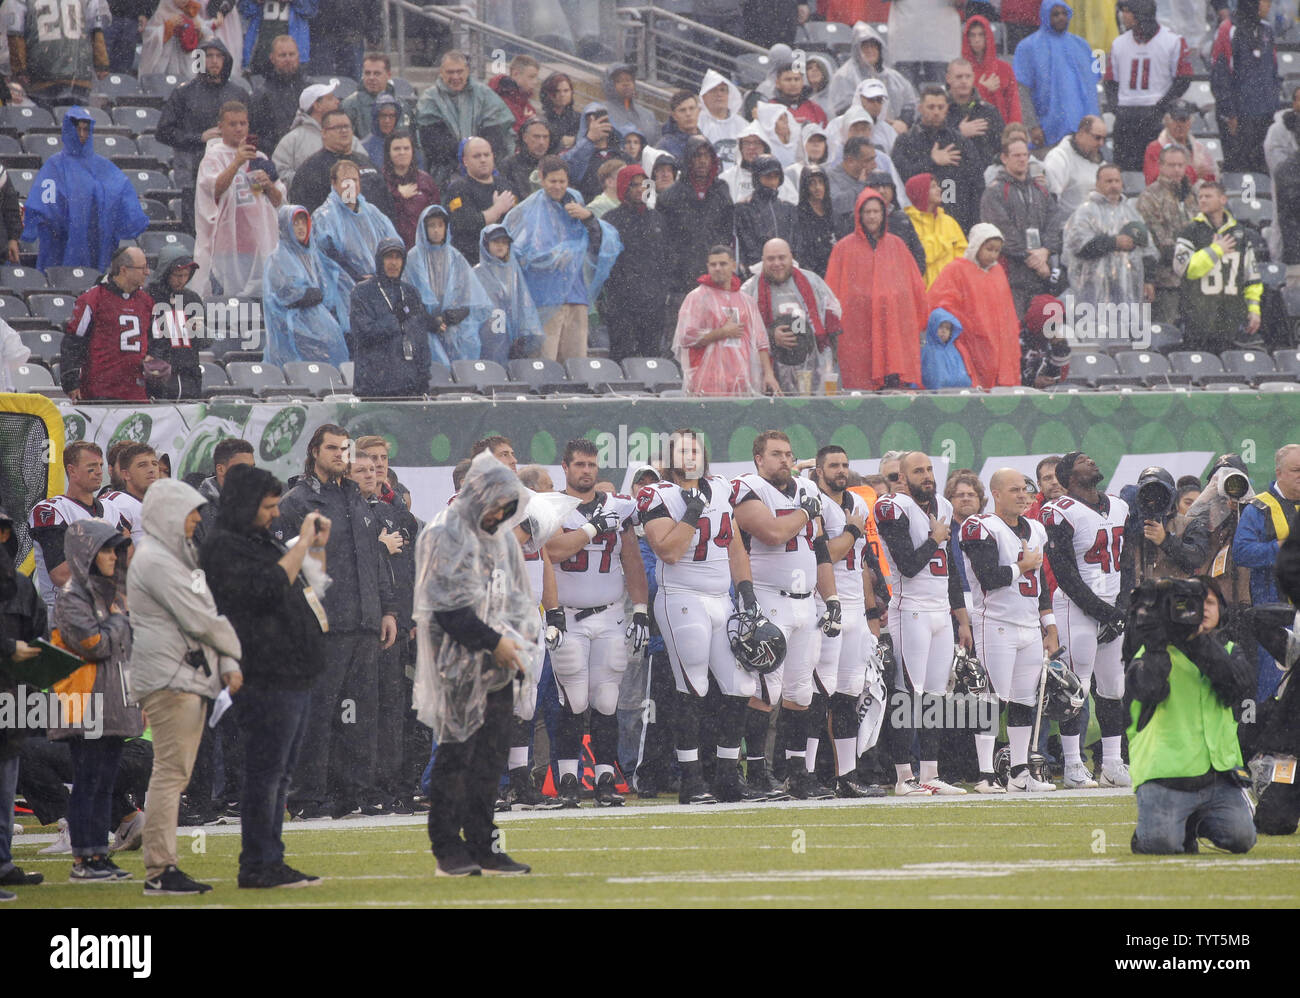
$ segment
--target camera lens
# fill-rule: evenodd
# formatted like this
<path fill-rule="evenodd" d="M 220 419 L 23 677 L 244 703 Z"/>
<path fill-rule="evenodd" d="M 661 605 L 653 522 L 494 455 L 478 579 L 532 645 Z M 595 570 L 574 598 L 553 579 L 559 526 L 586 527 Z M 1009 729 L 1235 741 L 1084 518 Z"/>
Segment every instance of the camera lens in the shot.
<path fill-rule="evenodd" d="M 1239 473 L 1235 473 L 1224 477 L 1223 483 L 1223 490 L 1231 499 L 1240 499 L 1245 495 L 1248 489 L 1248 481 L 1245 476 Z"/>

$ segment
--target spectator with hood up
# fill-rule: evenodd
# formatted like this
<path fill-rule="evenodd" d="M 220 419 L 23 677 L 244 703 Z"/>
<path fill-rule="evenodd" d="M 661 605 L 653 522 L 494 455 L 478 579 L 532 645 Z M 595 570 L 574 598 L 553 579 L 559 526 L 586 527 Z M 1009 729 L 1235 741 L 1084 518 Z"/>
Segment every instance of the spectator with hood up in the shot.
<path fill-rule="evenodd" d="M 643 195 L 649 179 L 639 164 L 622 167 L 617 176 L 617 192 L 620 204 L 602 219 L 616 230 L 624 248 L 613 265 L 601 299 L 601 316 L 610 331 L 610 357 L 618 362 L 629 356 L 660 357 L 663 347 L 664 310 L 672 278 L 671 255 L 661 212 L 646 205 Z"/>
<path fill-rule="evenodd" d="M 603 81 L 605 102 L 611 122 L 616 130 L 622 131 L 623 127 L 635 127 L 652 144 L 658 141 L 660 133 L 659 123 L 652 111 L 636 101 L 636 79 L 634 67 L 626 64 L 616 64 L 606 71 Z"/>
<path fill-rule="evenodd" d="M 719 177 L 726 185 L 733 203 L 738 204 L 746 200 L 752 195 L 754 184 L 752 165 L 759 156 L 772 155 L 772 147 L 760 122 L 756 121 L 747 123 L 741 132 L 737 144 L 739 160 L 719 173 Z M 797 188 L 787 179 L 779 190 L 779 196 L 788 203 L 797 204 Z M 659 164 L 655 162 L 651 174 L 651 179 L 657 181 L 656 173 Z"/>
<path fill-rule="evenodd" d="M 589 200 L 600 194 L 602 185 L 598 177 L 599 168 L 608 161 L 619 157 L 621 137 L 614 127 L 606 105 L 600 102 L 592 102 L 583 109 L 582 124 L 577 141 L 573 148 L 561 154 L 568 165 L 573 187 L 581 193 L 585 200 Z"/>
<path fill-rule="evenodd" d="M 413 247 L 407 253 L 407 268 L 403 276 L 417 291 L 435 327 L 430 336 L 430 354 L 439 364 L 458 359 L 478 359 L 481 353 L 480 330 L 492 315 L 493 304 L 465 258 L 453 244 L 449 211 L 441 205 L 432 205 L 420 216 Z"/>
<path fill-rule="evenodd" d="M 151 355 L 170 365 L 166 377 L 151 377 L 146 379 L 146 389 L 153 400 L 199 399 L 203 397 L 199 352 L 210 348 L 212 341 L 204 335 L 204 311 L 201 297 L 188 286 L 198 266 L 182 244 L 169 244 L 160 251 L 152 282 L 146 290 L 155 303 Z"/>
<path fill-rule="evenodd" d="M 387 237 L 400 238 L 390 220 L 360 193 L 359 169 L 350 160 L 340 160 L 330 171 L 332 188 L 327 201 L 313 212 L 314 242 L 319 252 L 327 296 L 326 302 L 334 313 L 345 335 L 349 332 L 350 298 L 356 284 L 372 275 L 374 256 L 380 242 Z"/>
<path fill-rule="evenodd" d="M 308 360 L 326 361 L 337 366 L 349 358 L 343 332 L 324 299 L 325 269 L 311 237 L 313 217 L 303 206 L 284 204 L 278 210 L 279 244 L 266 262 L 263 280 L 263 302 L 266 336 L 265 360 L 280 366 L 289 361 Z"/>
<path fill-rule="evenodd" d="M 748 123 L 742 115 L 743 96 L 738 88 L 715 69 L 710 68 L 706 72 L 700 86 L 699 96 L 702 107 L 699 116 L 699 131 L 712 143 L 725 169 L 733 166 L 739 159 L 738 139 Z"/>
<path fill-rule="evenodd" d="M 407 117 L 400 101 L 392 95 L 383 93 L 370 104 L 370 119 L 367 123 L 367 133 L 362 140 L 363 151 L 373 164 L 383 164 L 386 141 L 396 131 L 406 131 L 412 136 L 415 147 L 414 161 L 418 167 L 423 168 L 423 153 L 414 142 L 414 132 L 402 122 Z M 353 131 L 357 134 L 354 124 Z"/>
<path fill-rule="evenodd" d="M 970 62 L 974 70 L 976 90 L 981 98 L 994 106 L 1006 123 L 1022 121 L 1019 88 L 1013 68 L 1009 63 L 997 57 L 993 32 L 989 20 L 979 15 L 973 14 L 968 16 L 963 27 L 962 57 Z"/>
<path fill-rule="evenodd" d="M 836 239 L 835 224 L 831 206 L 828 176 L 819 166 L 805 166 L 800 176 L 800 191 L 797 244 L 800 248 L 800 262 L 804 268 L 824 277 L 827 264 Z"/>
<path fill-rule="evenodd" d="M 839 115 L 849 108 L 861 83 L 867 78 L 878 78 L 884 83 L 887 93 L 887 103 L 895 117 L 901 116 L 917 104 L 917 92 L 911 81 L 896 69 L 886 65 L 886 53 L 883 39 L 870 24 L 861 21 L 853 25 L 853 44 L 850 57 L 836 70 L 828 89 L 829 113 Z M 898 131 L 905 131 L 906 127 L 901 121 Z"/>
<path fill-rule="evenodd" d="M 374 276 L 358 285 L 352 296 L 350 310 L 350 352 L 355 365 L 354 386 L 357 394 L 363 396 L 419 397 L 425 394 L 429 386 L 430 348 L 434 332 L 429 314 L 424 308 L 418 291 L 403 279 L 407 250 L 401 239 L 385 238 L 376 249 Z"/>
<path fill-rule="evenodd" d="M 947 212 L 943 206 L 943 190 L 930 173 L 918 173 L 905 184 L 911 206 L 905 210 L 923 247 L 926 261 L 925 280 L 927 288 L 933 284 L 945 267 L 964 253 L 967 246 L 967 239 L 960 226 Z"/>
<path fill-rule="evenodd" d="M 1016 46 L 1014 57 L 1014 74 L 1020 91 L 1022 119 L 1036 148 L 1054 145 L 1077 128 L 1079 122 L 1086 114 L 1101 115 L 1097 93 L 1100 74 L 1094 65 L 1092 50 L 1083 39 L 1069 32 L 1072 8 L 1059 0 L 1042 0 L 1039 15 L 1040 28 Z"/>
<path fill-rule="evenodd" d="M 672 290 L 684 295 L 697 283 L 700 275 L 706 272 L 710 246 L 730 245 L 734 231 L 734 208 L 726 183 L 719 178 L 720 163 L 707 139 L 697 135 L 688 141 L 681 176 L 673 186 L 659 195 L 656 209 L 662 213 L 668 244 L 676 249 L 676 272 Z"/>
<path fill-rule="evenodd" d="M 881 172 L 873 172 L 866 175 L 866 186 L 874 190 L 884 199 L 886 207 L 886 229 L 904 241 L 916 263 L 918 271 L 924 277 L 927 271 L 926 252 L 908 213 L 905 194 L 900 198 L 891 175 Z M 846 213 L 837 220 L 837 232 L 847 235 L 853 231 L 852 213 Z"/>
<path fill-rule="evenodd" d="M 774 157 L 761 155 L 751 166 L 756 185 L 750 199 L 735 206 L 734 219 L 741 268 L 747 274 L 756 272 L 763 258 L 763 248 L 769 239 L 781 239 L 794 248 L 796 257 L 801 253 L 798 240 L 799 220 L 798 207 L 779 200 L 778 191 L 784 180 L 784 172 L 779 161 Z"/>
<path fill-rule="evenodd" d="M 479 262 L 472 270 L 493 305 L 491 319 L 481 329 L 481 357 L 504 364 L 511 358 L 537 356 L 545 339 L 545 333 L 522 270 L 512 254 L 512 238 L 504 225 L 492 224 L 482 229 Z"/>
<path fill-rule="evenodd" d="M 36 267 L 43 270 L 56 265 L 92 267 L 103 272 L 121 240 L 137 238 L 150 224 L 130 183 L 118 166 L 93 151 L 94 120 L 89 113 L 75 106 L 64 113 L 62 127 L 63 151 L 45 160 L 31 188 L 43 195 L 26 199 L 22 241 L 39 243 Z"/>

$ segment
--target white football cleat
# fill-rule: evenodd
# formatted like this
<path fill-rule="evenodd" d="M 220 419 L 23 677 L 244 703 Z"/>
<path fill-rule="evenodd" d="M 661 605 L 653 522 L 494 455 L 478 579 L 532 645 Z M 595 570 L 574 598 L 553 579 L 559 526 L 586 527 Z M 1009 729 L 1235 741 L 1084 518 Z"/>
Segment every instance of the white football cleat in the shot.
<path fill-rule="evenodd" d="M 38 854 L 44 855 L 57 854 L 69 854 L 72 850 L 68 825 L 66 818 L 58 818 L 58 836 L 55 841 L 44 848 L 38 850 Z"/>
<path fill-rule="evenodd" d="M 962 788 L 956 787 L 936 777 L 925 781 L 920 785 L 931 790 L 933 794 L 940 796 L 949 796 L 966 795 L 967 791 Z"/>
<path fill-rule="evenodd" d="M 1128 766 L 1122 760 L 1110 761 L 1104 760 L 1100 772 L 1100 787 L 1132 787 L 1132 782 Z"/>
<path fill-rule="evenodd" d="M 1011 794 L 1055 792 L 1057 788 L 1053 783 L 1040 780 L 1035 778 L 1030 770 L 1027 768 L 1017 776 L 1010 776 L 1006 790 Z"/>
<path fill-rule="evenodd" d="M 1064 768 L 1063 785 L 1065 789 L 1088 789 L 1097 788 L 1098 784 L 1090 775 L 1086 767 L 1081 761 L 1077 763 L 1067 763 Z"/>
<path fill-rule="evenodd" d="M 985 778 L 974 785 L 974 791 L 979 794 L 1004 794 L 1008 791 L 995 781 L 991 781 Z"/>
<path fill-rule="evenodd" d="M 894 795 L 900 797 L 908 796 L 911 797 L 926 797 L 934 795 L 934 791 L 930 788 L 921 784 L 914 778 L 896 783 L 894 790 Z"/>

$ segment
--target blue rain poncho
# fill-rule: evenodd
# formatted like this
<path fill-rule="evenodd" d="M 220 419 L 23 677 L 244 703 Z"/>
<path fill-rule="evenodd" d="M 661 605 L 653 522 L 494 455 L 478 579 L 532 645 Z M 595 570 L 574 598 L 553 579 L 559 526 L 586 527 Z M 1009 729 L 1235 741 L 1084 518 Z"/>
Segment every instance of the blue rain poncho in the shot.
<path fill-rule="evenodd" d="M 65 113 L 62 124 L 63 151 L 52 156 L 39 170 L 25 204 L 24 241 L 39 243 L 36 267 L 41 270 L 57 265 L 91 267 L 104 272 L 120 240 L 137 238 L 150 224 L 130 183 L 118 166 L 93 151 L 94 121 L 88 112 L 76 106 Z M 89 121 L 91 130 L 84 144 L 77 138 L 76 121 Z"/>
<path fill-rule="evenodd" d="M 591 253 L 591 234 L 586 223 L 570 216 L 565 209 L 565 202 L 572 200 L 585 207 L 581 194 L 569 188 L 564 202 L 556 201 L 544 191 L 536 191 L 508 213 L 503 223 L 513 240 L 512 255 L 522 269 L 534 302 L 542 311 L 566 304 L 589 305 L 595 300 L 623 247 L 616 229 L 608 223 L 593 219 L 600 231 L 600 244 L 596 253 Z"/>
<path fill-rule="evenodd" d="M 391 221 L 361 195 L 357 194 L 357 208 L 355 212 L 345 203 L 337 191 L 332 189 L 327 199 L 313 214 L 313 242 L 318 252 L 323 272 L 326 301 L 344 332 L 348 332 L 351 294 L 356 284 L 374 269 L 375 250 L 384 238 L 400 238 Z"/>
<path fill-rule="evenodd" d="M 492 255 L 487 244 L 494 235 L 508 233 L 503 225 L 493 224 L 484 228 L 480 236 L 480 261 L 473 269 L 482 287 L 492 302 L 493 310 L 490 319 L 483 327 L 480 335 L 482 344 L 481 357 L 504 364 L 510 357 L 531 354 L 540 348 L 543 337 L 542 324 L 522 271 L 514 256 L 513 245 L 510 257 L 503 261 Z M 514 350 L 514 344 L 520 340 L 528 341 L 518 350 Z"/>
<path fill-rule="evenodd" d="M 1065 135 L 1074 133 L 1084 115 L 1100 115 L 1097 91 L 1100 75 L 1094 67 L 1093 55 L 1088 43 L 1068 30 L 1058 33 L 1050 26 L 1050 13 L 1055 6 L 1063 6 L 1073 18 L 1073 9 L 1061 0 L 1042 0 L 1040 8 L 1040 28 L 1020 42 L 1014 53 L 1014 73 L 1019 85 L 1026 87 L 1032 95 L 1034 111 L 1048 146 L 1056 145 Z"/>
<path fill-rule="evenodd" d="M 278 210 L 279 244 L 265 264 L 263 278 L 263 307 L 266 335 L 265 360 L 280 366 L 286 362 L 304 360 L 325 361 L 337 366 L 350 358 L 342 329 L 324 302 L 325 275 L 311 235 L 307 246 L 301 245 L 293 231 L 293 218 L 300 212 L 311 222 L 311 215 L 303 206 L 283 204 Z M 300 306 L 305 297 L 311 304 Z"/>
<path fill-rule="evenodd" d="M 936 308 L 931 311 L 925 332 L 921 355 L 922 384 L 925 388 L 931 390 L 949 388 L 971 387 L 972 382 L 963 357 L 955 343 L 962 334 L 963 326 L 959 319 L 946 309 Z M 938 336 L 939 327 L 944 321 L 952 324 L 952 333 L 946 344 Z"/>
<path fill-rule="evenodd" d="M 404 278 L 417 289 L 427 310 L 433 315 L 457 308 L 468 308 L 469 312 L 465 319 L 430 338 L 433 362 L 446 364 L 451 360 L 480 358 L 480 330 L 491 316 L 494 306 L 466 259 L 452 244 L 450 214 L 442 205 L 430 205 L 420 216 L 416 229 L 415 244 L 408 252 Z M 432 216 L 441 216 L 447 224 L 447 232 L 441 244 L 434 244 L 427 235 L 426 220 Z"/>

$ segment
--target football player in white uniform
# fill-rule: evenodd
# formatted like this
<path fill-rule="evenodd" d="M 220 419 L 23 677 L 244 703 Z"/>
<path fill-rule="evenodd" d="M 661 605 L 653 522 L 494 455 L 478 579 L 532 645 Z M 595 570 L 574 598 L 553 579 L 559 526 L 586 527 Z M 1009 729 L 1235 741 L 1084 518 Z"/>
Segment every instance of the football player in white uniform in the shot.
<path fill-rule="evenodd" d="M 133 544 L 138 545 L 144 537 L 142 513 L 142 503 L 146 490 L 159 476 L 159 466 L 156 451 L 147 444 L 135 442 L 129 444 L 119 452 L 118 459 L 123 487 L 122 491 L 109 490 L 101 494 L 101 498 L 110 500 L 118 510 L 130 531 Z"/>
<path fill-rule="evenodd" d="M 1067 493 L 1043 507 L 1042 518 L 1048 537 L 1048 558 L 1058 586 L 1052 607 L 1071 667 L 1087 691 L 1090 679 L 1096 679 L 1094 701 L 1103 744 L 1102 786 L 1131 786 L 1131 778 L 1121 756 L 1121 740 L 1127 722 L 1123 706 L 1124 674 L 1121 656 L 1124 613 L 1119 606 L 1124 527 L 1129 506 L 1119 497 L 1097 491 L 1102 475 L 1094 460 L 1079 452 L 1067 453 L 1057 465 L 1057 480 Z M 1060 724 L 1066 789 L 1096 787 L 1081 758 L 1081 716 Z"/>
<path fill-rule="evenodd" d="M 591 705 L 590 723 L 597 806 L 620 806 L 624 799 L 615 792 L 614 767 L 617 756 L 618 725 L 616 714 L 621 679 L 627 664 L 626 635 L 638 651 L 649 641 L 648 586 L 638 543 L 632 527 L 637 512 L 634 498 L 597 492 L 598 448 L 590 440 L 576 439 L 566 444 L 562 464 L 566 477 L 566 493 L 583 501 L 563 522 L 563 533 L 548 542 L 545 555 L 554 563 L 558 603 L 563 612 L 565 637 L 552 654 L 553 673 L 565 701 L 554 753 L 560 775 L 559 794 L 567 808 L 579 804 L 579 764 L 583 716 Z M 634 603 L 633 620 L 624 628 L 624 591 Z"/>
<path fill-rule="evenodd" d="M 763 799 L 767 795 L 747 787 L 739 778 L 739 754 L 747 704 L 756 691 L 755 676 L 738 663 L 729 643 L 728 620 L 734 610 L 730 592 L 733 581 L 745 606 L 756 606 L 748 555 L 732 521 L 731 484 L 725 477 L 710 475 L 706 448 L 695 429 L 675 430 L 670 438 L 670 465 L 662 481 L 647 486 L 638 493 L 637 509 L 647 540 L 657 559 L 654 617 L 663 638 L 679 696 L 675 728 L 676 756 L 682 772 L 679 802 L 692 804 Z M 700 717 L 711 676 L 722 695 L 717 717 L 717 759 L 712 796 L 705 790 L 699 758 Z"/>
<path fill-rule="evenodd" d="M 842 627 L 840 602 L 824 533 L 820 525 L 822 506 L 819 489 L 809 480 L 792 477 L 794 457 L 787 434 L 771 429 L 756 436 L 752 451 L 757 471 L 734 479 L 731 496 L 735 522 L 747 537 L 753 583 L 762 613 L 784 633 L 788 647 L 782 667 L 758 678 L 759 689 L 747 714 L 746 735 L 749 786 L 770 792 L 775 790 L 762 756 L 772 709 L 780 699 L 785 720 L 785 754 L 788 761 L 788 792 L 798 799 L 826 799 L 834 792 L 819 785 L 806 765 L 808 709 L 812 700 L 814 667 L 818 660 L 821 634 L 837 635 Z M 815 588 L 827 606 L 819 621 L 813 598 Z"/>
<path fill-rule="evenodd" d="M 990 480 L 994 512 L 973 514 L 962 523 L 960 542 L 974 605 L 972 625 L 976 654 L 986 670 L 993 694 L 1000 701 L 1008 701 L 1007 730 L 1010 743 L 1011 770 L 1006 792 L 1017 793 L 1055 791 L 1054 784 L 1036 779 L 1029 770 L 1028 754 L 1045 652 L 1054 652 L 1059 645 L 1043 568 L 1046 534 L 1042 524 L 1023 515 L 1032 500 L 1022 472 L 1006 467 L 994 473 Z M 980 793 L 1004 793 L 994 776 L 994 730 L 990 728 L 974 736 L 982 778 L 975 788 Z"/>
<path fill-rule="evenodd" d="M 807 767 L 814 769 L 820 737 L 829 710 L 830 732 L 833 741 L 836 769 L 835 796 L 850 798 L 883 796 L 884 790 L 860 784 L 854 777 L 857 767 L 858 701 L 862 694 L 869 660 L 875 655 L 882 613 L 875 600 L 873 571 L 879 570 L 864 533 L 870 512 L 863 498 L 847 491 L 850 469 L 847 453 L 842 447 L 831 445 L 820 448 L 816 456 L 817 480 L 823 496 L 822 521 L 838 594 L 842 602 L 842 631 L 837 635 L 823 635 L 813 682 L 816 688 L 807 748 Z"/>
<path fill-rule="evenodd" d="M 894 680 L 908 707 L 901 712 L 904 724 L 891 728 L 892 749 L 897 776 L 896 796 L 962 795 L 967 792 L 938 778 L 938 757 L 943 722 L 922 724 L 919 729 L 920 779 L 912 778 L 911 761 L 912 733 L 922 718 L 943 718 L 942 704 L 931 699 L 945 697 L 954 656 L 953 616 L 957 618 L 962 644 L 971 648 L 969 623 L 962 590 L 948 557 L 952 505 L 936 491 L 931 458 L 920 452 L 910 452 L 902 457 L 899 468 L 909 490 L 885 496 L 876 501 L 875 519 L 891 578 L 892 597 L 889 612 L 889 627 L 898 664 Z M 891 710 L 891 722 L 899 712 Z"/>
<path fill-rule="evenodd" d="M 104 464 L 103 452 L 99 446 L 89 441 L 77 441 L 68 445 L 64 451 L 63 460 L 67 481 L 66 492 L 62 495 L 44 499 L 34 504 L 28 518 L 29 533 L 34 541 L 38 588 L 50 614 L 53 614 L 56 592 L 70 578 L 70 569 L 64 557 L 63 541 L 68 525 L 81 519 L 100 518 L 128 530 L 115 504 L 110 499 L 96 498 L 103 480 Z"/>

